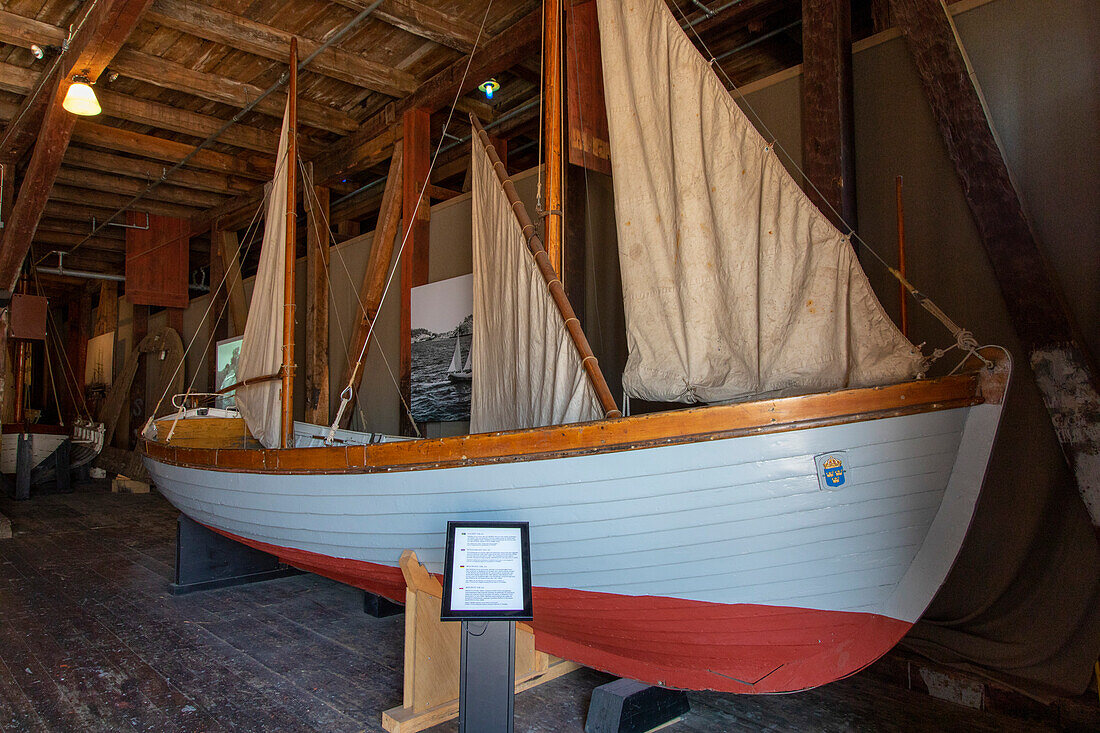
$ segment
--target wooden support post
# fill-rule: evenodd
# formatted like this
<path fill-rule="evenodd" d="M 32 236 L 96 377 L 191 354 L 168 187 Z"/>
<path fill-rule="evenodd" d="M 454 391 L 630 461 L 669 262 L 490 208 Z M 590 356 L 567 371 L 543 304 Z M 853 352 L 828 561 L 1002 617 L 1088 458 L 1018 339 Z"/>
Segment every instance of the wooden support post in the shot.
<path fill-rule="evenodd" d="M 328 187 L 313 185 L 313 165 L 309 162 L 306 166 L 307 173 L 303 181 L 303 199 L 307 222 L 307 281 L 305 365 L 305 405 L 304 420 L 309 423 L 329 424 L 329 281 L 328 274 L 330 257 L 329 216 L 330 193 Z"/>
<path fill-rule="evenodd" d="M 808 182 L 807 195 L 843 233 L 856 229 L 855 175 L 850 0 L 802 0 L 803 28 L 802 123 L 802 167 Z"/>
<path fill-rule="evenodd" d="M 404 403 L 401 410 L 403 434 L 413 434 L 414 428 L 404 406 L 411 404 L 411 288 L 428 283 L 430 215 L 430 204 L 422 188 L 426 185 L 430 161 L 429 110 L 418 108 L 405 112 L 403 116 L 404 135 L 402 204 L 405 238 L 401 272 L 400 377 L 401 392 Z"/>
<path fill-rule="evenodd" d="M 957 43 L 953 25 L 944 7 L 935 0 L 891 0 L 891 7 L 915 61 L 928 100 L 957 173 L 980 236 L 1000 286 L 1011 321 L 1025 349 L 1059 441 L 1095 528 L 1100 529 L 1100 392 L 1096 373 L 1071 322 L 1061 293 L 1035 241 L 962 52 Z"/>
<path fill-rule="evenodd" d="M 212 229 L 210 233 L 209 262 L 209 278 L 211 298 L 208 319 L 211 333 L 209 349 L 204 356 L 207 372 L 208 391 L 215 391 L 219 386 L 217 382 L 217 369 L 216 346 L 219 341 L 228 338 L 228 319 L 226 312 L 228 300 L 226 287 L 223 283 L 226 272 L 223 256 L 223 233 Z M 239 267 L 237 274 L 239 280 Z"/>
<path fill-rule="evenodd" d="M 458 715 L 459 675 L 459 642 L 460 624 L 456 622 L 445 623 L 440 621 L 442 586 L 437 578 L 429 574 L 411 549 L 402 553 L 400 564 L 406 583 L 404 679 L 403 705 L 386 711 L 382 715 L 382 727 L 391 733 L 414 733 L 453 718 Z M 575 670 L 580 666 L 535 650 L 533 631 L 527 624 L 517 623 L 515 662 L 516 692 L 526 690 Z"/>
<path fill-rule="evenodd" d="M 166 313 L 166 325 L 174 330 L 183 338 L 184 320 L 185 309 L 181 308 L 174 308 L 170 307 L 165 309 Z"/>
<path fill-rule="evenodd" d="M 348 348 L 348 361 L 341 375 L 341 390 L 350 383 L 352 396 L 349 405 L 340 416 L 339 427 L 344 428 L 348 426 L 362 377 L 362 366 L 359 360 L 360 353 L 365 357 L 368 346 L 367 340 L 370 329 L 379 309 L 393 252 L 396 237 L 400 229 L 404 173 L 403 142 L 399 140 L 394 146 L 370 254 L 358 295 L 363 308 L 357 327 Z"/>
<path fill-rule="evenodd" d="M 144 359 L 138 359 L 133 379 L 131 383 L 128 403 L 129 433 L 126 437 L 124 447 L 128 450 L 133 450 L 144 426 L 147 413 L 146 388 L 147 376 L 147 367 Z M 144 305 L 133 305 L 132 314 L 132 331 L 131 342 L 135 349 L 148 334 L 149 307 Z"/>
<path fill-rule="evenodd" d="M 81 412 L 81 405 L 83 397 L 88 337 L 86 326 L 91 314 L 91 294 L 83 289 L 79 294 L 69 300 L 67 309 L 68 329 L 66 348 L 68 361 L 76 383 L 73 387 L 75 393 L 71 396 L 69 391 L 59 384 L 63 397 L 63 402 L 66 418 L 71 419 Z"/>
<path fill-rule="evenodd" d="M 562 98 L 562 57 L 561 50 L 562 0 L 544 0 L 543 61 L 543 127 L 545 158 L 544 174 L 545 206 L 543 235 L 544 245 L 552 267 L 564 284 L 562 256 L 563 213 L 564 201 L 563 188 L 564 184 Z"/>
<path fill-rule="evenodd" d="M 229 301 L 229 313 L 233 334 L 238 336 L 243 334 L 247 316 L 247 304 L 245 299 L 238 254 L 239 243 L 236 231 L 229 231 L 214 229 L 211 236 L 213 248 L 215 240 L 220 252 L 226 280 L 224 290 Z"/>
<path fill-rule="evenodd" d="M 100 284 L 99 300 L 95 324 L 93 330 L 93 337 L 113 332 L 117 329 L 118 311 L 118 282 L 104 280 Z"/>

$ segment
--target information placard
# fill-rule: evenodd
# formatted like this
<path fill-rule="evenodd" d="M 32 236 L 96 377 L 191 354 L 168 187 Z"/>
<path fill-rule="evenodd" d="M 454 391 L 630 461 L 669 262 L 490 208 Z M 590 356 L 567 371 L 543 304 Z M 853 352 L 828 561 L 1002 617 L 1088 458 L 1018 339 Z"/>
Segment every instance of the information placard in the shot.
<path fill-rule="evenodd" d="M 448 523 L 441 620 L 531 620 L 532 616 L 529 528 L 527 522 L 452 522 Z"/>

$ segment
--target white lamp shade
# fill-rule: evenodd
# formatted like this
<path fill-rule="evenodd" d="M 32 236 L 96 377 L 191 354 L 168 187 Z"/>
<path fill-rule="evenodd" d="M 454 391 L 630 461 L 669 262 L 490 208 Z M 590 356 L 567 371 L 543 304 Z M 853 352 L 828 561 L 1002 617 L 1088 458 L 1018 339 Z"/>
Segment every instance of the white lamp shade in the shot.
<path fill-rule="evenodd" d="M 62 105 L 64 109 L 76 115 L 93 116 L 100 114 L 102 109 L 90 85 L 82 82 L 74 82 L 70 86 Z"/>

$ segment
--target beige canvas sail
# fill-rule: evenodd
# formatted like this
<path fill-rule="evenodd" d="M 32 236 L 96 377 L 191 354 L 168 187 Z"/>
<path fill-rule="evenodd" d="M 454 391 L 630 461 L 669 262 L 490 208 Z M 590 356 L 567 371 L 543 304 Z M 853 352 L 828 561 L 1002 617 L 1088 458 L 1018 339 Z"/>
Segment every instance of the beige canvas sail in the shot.
<path fill-rule="evenodd" d="M 265 227 L 260 258 L 251 299 L 239 357 L 237 375 L 239 381 L 279 373 L 282 363 L 282 339 L 284 307 L 285 246 L 286 226 L 288 119 L 284 113 L 275 171 L 265 212 Z M 272 448 L 280 446 L 281 414 L 281 380 L 270 380 L 237 388 L 236 404 L 254 437 L 266 447 Z"/>
<path fill-rule="evenodd" d="M 623 383 L 629 395 L 653 400 L 713 402 L 773 391 L 799 392 L 901 381 L 916 374 L 920 356 L 889 320 L 874 295 L 846 237 L 812 205 L 659 0 L 599 0 L 598 9 L 613 166 L 617 224 L 629 352 Z"/>
<path fill-rule="evenodd" d="M 604 416 L 576 350 L 524 240 L 523 235 L 485 151 L 475 136 L 472 157 L 474 292 L 474 328 L 472 354 L 471 432 L 482 432 L 593 420 Z"/>

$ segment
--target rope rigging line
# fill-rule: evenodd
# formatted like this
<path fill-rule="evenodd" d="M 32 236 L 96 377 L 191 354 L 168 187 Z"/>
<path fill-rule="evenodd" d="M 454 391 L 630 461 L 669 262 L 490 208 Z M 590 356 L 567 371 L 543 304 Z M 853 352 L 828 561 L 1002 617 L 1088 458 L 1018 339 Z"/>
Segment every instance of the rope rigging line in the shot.
<path fill-rule="evenodd" d="M 467 59 L 467 63 L 443 127 L 440 139 L 422 184 L 412 212 L 404 219 L 408 222 L 415 221 L 429 184 L 441 150 L 446 139 L 449 128 L 473 61 L 485 29 L 489 14 L 494 0 L 490 0 L 486 7 L 476 38 Z M 341 401 L 335 418 L 325 440 L 325 445 L 331 445 L 340 421 L 348 404 L 353 397 L 354 376 L 358 368 L 362 367 L 363 359 L 378 319 L 377 314 L 372 320 L 365 340 L 357 359 L 357 369 L 353 369 L 348 383 L 341 393 Z M 380 309 L 385 300 L 401 261 L 412 226 L 408 225 L 403 237 L 380 300 Z M 422 437 L 415 420 L 412 420 L 411 411 L 406 404 L 407 412 L 417 437 Z"/>
<path fill-rule="evenodd" d="M 751 114 L 754 125 L 769 142 L 768 148 L 780 151 L 791 167 L 800 174 L 820 200 L 839 221 L 843 222 L 848 230 L 846 237 L 859 243 L 881 266 L 901 283 L 917 303 L 941 323 L 957 342 L 946 349 L 935 349 L 930 356 L 924 357 L 921 369 L 922 374 L 936 361 L 951 349 L 958 348 L 969 353 L 988 365 L 989 361 L 977 353 L 978 344 L 971 332 L 958 326 L 937 306 L 902 277 L 899 272 L 886 261 L 879 252 L 858 234 L 807 175 L 800 165 L 778 140 L 746 97 L 721 66 L 695 27 L 694 23 L 689 22 L 683 12 L 676 4 L 671 3 L 684 21 L 681 26 L 690 30 L 708 63 L 721 77 L 727 90 L 733 92 Z"/>

